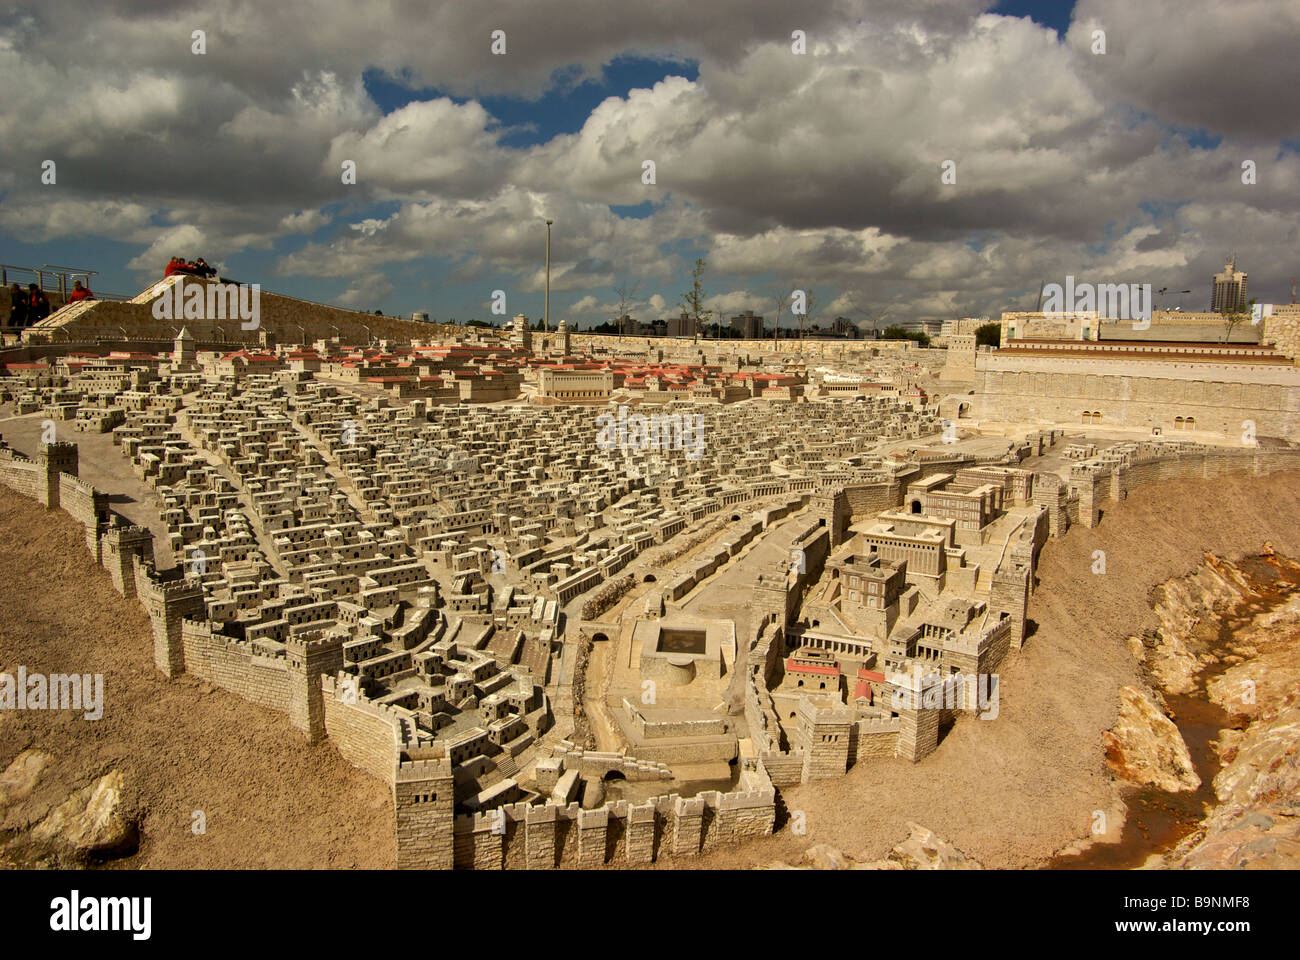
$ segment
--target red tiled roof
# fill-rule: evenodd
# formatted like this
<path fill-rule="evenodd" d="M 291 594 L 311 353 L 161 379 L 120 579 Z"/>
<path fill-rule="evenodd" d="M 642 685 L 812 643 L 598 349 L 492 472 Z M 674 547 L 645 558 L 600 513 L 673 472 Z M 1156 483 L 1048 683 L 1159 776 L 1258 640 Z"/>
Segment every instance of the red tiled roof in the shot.
<path fill-rule="evenodd" d="M 840 672 L 838 665 L 834 666 L 823 666 L 808 664 L 799 664 L 794 662 L 792 658 L 787 658 L 786 663 L 786 669 L 791 672 L 833 676 L 838 676 Z"/>

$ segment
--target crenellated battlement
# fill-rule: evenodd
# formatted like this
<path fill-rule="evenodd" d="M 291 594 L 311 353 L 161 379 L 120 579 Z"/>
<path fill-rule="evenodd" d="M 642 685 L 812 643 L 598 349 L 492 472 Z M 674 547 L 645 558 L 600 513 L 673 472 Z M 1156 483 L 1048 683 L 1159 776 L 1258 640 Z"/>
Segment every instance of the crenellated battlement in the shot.
<path fill-rule="evenodd" d="M 428 780 L 450 779 L 453 775 L 451 762 L 448 757 L 415 760 L 398 760 L 395 776 L 396 781 L 400 783 Z"/>

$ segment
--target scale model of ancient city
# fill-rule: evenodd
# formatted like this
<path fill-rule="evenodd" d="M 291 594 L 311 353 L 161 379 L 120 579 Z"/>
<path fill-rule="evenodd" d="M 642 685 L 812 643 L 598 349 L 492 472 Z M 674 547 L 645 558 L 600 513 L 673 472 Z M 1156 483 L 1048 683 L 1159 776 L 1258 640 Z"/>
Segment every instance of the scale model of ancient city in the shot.
<path fill-rule="evenodd" d="M 169 679 L 189 675 L 282 718 L 284 738 L 328 742 L 348 762 L 391 788 L 391 843 L 400 867 L 474 869 L 676 865 L 803 825 L 783 794 L 887 763 L 925 764 L 956 727 L 978 742 L 1033 676 L 998 682 L 1034 640 L 1026 614 L 1044 545 L 1097 526 L 1129 499 L 1183 478 L 1256 478 L 1300 466 L 1300 306 L 1274 305 L 1225 333 L 1225 312 L 1155 311 L 1144 324 L 1089 311 L 1004 313 L 995 345 L 976 346 L 980 317 L 947 322 L 929 350 L 912 340 L 772 339 L 752 312 L 734 318 L 743 339 L 708 340 L 685 314 L 661 337 L 623 317 L 621 335 L 591 335 L 521 317 L 495 329 L 369 315 L 259 291 L 256 324 L 241 320 L 238 289 L 178 271 L 128 300 L 74 300 L 5 340 L 0 396 L 6 416 L 0 482 L 83 526 L 85 547 L 121 596 L 139 600 L 152 624 L 152 667 Z M 964 859 L 917 823 L 911 859 Z M 905 843 L 886 866 L 911 865 Z"/>
<path fill-rule="evenodd" d="M 1300 0 L 194 0 L 160 3 L 11 0 L 0 13 L 0 768 L 0 865 L 29 896 L 41 871 L 78 870 L 60 899 L 116 878 L 175 893 L 214 870 L 422 871 L 545 870 L 595 872 L 966 870 L 1063 871 L 1300 868 L 1300 118 L 1286 97 L 1300 85 Z M 371 932 L 369 894 L 327 925 Z M 158 915 L 190 932 L 189 913 L 159 900 Z M 1198 895 L 1246 898 L 1227 881 Z"/>

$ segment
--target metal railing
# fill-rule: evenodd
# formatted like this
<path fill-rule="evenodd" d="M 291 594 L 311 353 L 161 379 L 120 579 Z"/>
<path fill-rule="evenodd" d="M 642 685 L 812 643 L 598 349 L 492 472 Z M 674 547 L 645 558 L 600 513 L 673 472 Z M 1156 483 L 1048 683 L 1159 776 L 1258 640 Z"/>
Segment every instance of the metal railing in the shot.
<path fill-rule="evenodd" d="M 81 279 L 90 288 L 90 277 L 99 276 L 98 271 L 72 267 L 66 267 L 46 264 L 39 267 L 29 267 L 0 263 L 0 286 L 7 287 L 15 281 L 25 288 L 29 284 L 34 282 L 43 292 L 60 294 L 65 300 L 72 288 L 75 280 Z M 130 299 L 125 295 L 94 293 L 94 299 L 122 302 Z"/>

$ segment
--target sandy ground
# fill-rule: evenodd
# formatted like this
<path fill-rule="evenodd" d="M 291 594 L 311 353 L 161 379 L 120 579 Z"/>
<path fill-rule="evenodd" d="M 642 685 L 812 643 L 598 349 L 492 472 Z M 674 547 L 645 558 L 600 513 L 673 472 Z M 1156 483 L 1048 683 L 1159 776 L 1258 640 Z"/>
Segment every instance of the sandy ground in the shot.
<path fill-rule="evenodd" d="M 1101 732 L 1112 726 L 1119 709 L 1118 687 L 1140 679 L 1125 638 L 1157 626 L 1147 598 L 1152 586 L 1195 569 L 1206 551 L 1232 557 L 1257 552 L 1267 539 L 1288 555 L 1300 548 L 1300 474 L 1290 473 L 1265 478 L 1182 481 L 1144 490 L 1122 503 L 1109 503 L 1097 529 L 1073 528 L 1062 541 L 1049 541 L 1042 552 L 1037 591 L 1029 603 L 1032 634 L 1021 652 L 1010 655 L 1001 670 L 1000 713 L 996 720 L 962 719 L 930 757 L 916 765 L 893 759 L 868 761 L 850 770 L 846 777 L 782 790 L 787 810 L 804 810 L 807 834 L 794 837 L 779 811 L 777 833 L 771 838 L 685 860 L 663 859 L 655 868 L 730 868 L 799 861 L 805 849 L 826 842 L 861 860 L 879 859 L 908 835 L 907 820 L 920 823 L 986 866 L 1004 868 L 1040 866 L 1058 849 L 1088 833 L 1091 810 L 1110 808 L 1110 782 L 1101 747 Z M 1092 574 L 1093 550 L 1106 551 L 1106 574 Z"/>
<path fill-rule="evenodd" d="M 143 840 L 138 854 L 118 863 L 126 867 L 235 868 L 383 868 L 395 866 L 395 846 L 390 788 L 346 763 L 329 744 L 309 745 L 281 714 L 250 704 L 190 676 L 169 681 L 153 667 L 151 625 L 138 601 L 120 597 L 86 550 L 82 528 L 61 511 L 47 511 L 34 502 L 0 486 L 0 669 L 11 674 L 22 664 L 30 671 L 104 674 L 104 716 L 95 722 L 65 711 L 5 711 L 0 716 L 0 770 L 25 748 L 37 748 L 55 756 L 34 796 L 60 804 L 69 793 L 116 767 L 125 776 L 124 807 L 139 814 Z M 206 834 L 198 837 L 190 829 L 195 809 L 206 812 Z"/>

